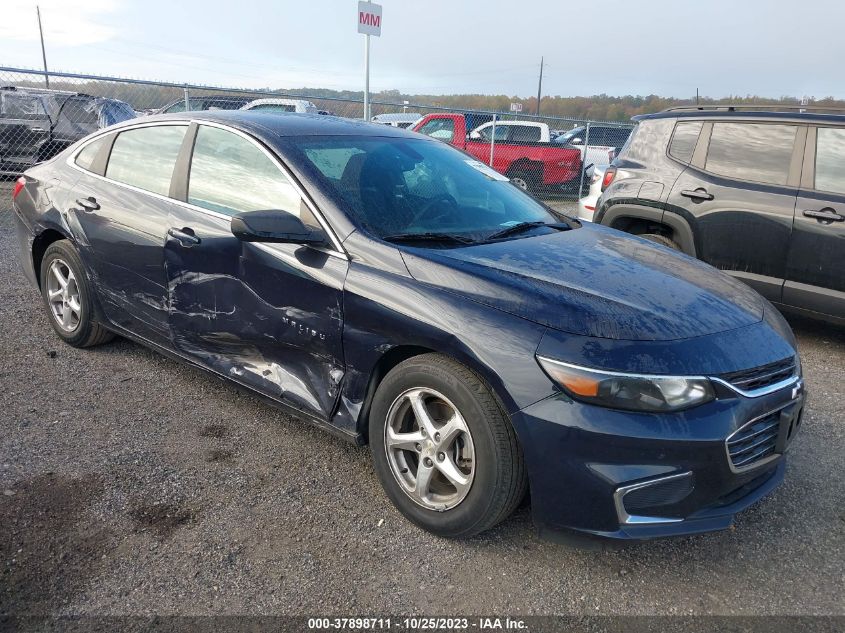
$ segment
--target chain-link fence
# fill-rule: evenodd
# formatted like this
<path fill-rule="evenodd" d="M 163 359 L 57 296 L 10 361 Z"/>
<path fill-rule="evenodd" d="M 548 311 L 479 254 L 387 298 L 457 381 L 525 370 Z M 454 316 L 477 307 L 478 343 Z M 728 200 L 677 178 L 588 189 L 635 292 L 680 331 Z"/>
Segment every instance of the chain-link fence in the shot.
<path fill-rule="evenodd" d="M 132 118 L 154 114 L 204 110 L 248 110 L 281 113 L 302 112 L 365 119 L 363 99 L 285 93 L 277 91 L 224 88 L 68 73 L 50 73 L 48 77 L 41 71 L 0 67 L 0 175 L 17 175 L 35 163 L 47 159 L 83 137 L 102 128 Z M 626 141 L 632 126 L 628 123 L 591 121 L 440 107 L 431 104 L 383 102 L 371 100 L 369 120 L 380 124 L 413 129 L 454 145 L 510 178 L 515 184 L 543 197 L 572 197 L 584 190 L 591 165 L 607 165 Z"/>

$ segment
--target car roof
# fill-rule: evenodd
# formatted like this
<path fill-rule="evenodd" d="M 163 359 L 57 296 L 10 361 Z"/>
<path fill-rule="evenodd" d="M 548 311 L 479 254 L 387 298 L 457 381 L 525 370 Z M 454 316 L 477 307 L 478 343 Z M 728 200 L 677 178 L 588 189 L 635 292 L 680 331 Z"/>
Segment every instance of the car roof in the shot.
<path fill-rule="evenodd" d="M 293 98 L 277 98 L 260 98 L 249 101 L 246 105 L 278 104 L 286 105 L 305 104 L 309 104 L 313 105 L 312 102 L 305 99 Z"/>
<path fill-rule="evenodd" d="M 632 120 L 638 122 L 659 119 L 686 118 L 705 119 L 727 119 L 754 120 L 771 120 L 801 122 L 831 122 L 839 124 L 845 124 L 845 115 L 815 112 L 797 112 L 762 110 L 694 109 L 685 109 L 683 110 L 670 110 L 651 114 L 635 115 Z"/>
<path fill-rule="evenodd" d="M 241 110 L 214 110 L 212 111 L 193 111 L 149 116 L 142 119 L 144 123 L 159 121 L 183 121 L 187 120 L 216 122 L 228 125 L 260 135 L 271 133 L 281 137 L 312 136 L 363 136 L 398 137 L 420 139 L 428 138 L 420 134 L 376 123 L 370 123 L 359 120 L 319 114 L 289 113 L 283 115 L 259 111 Z M 139 118 L 126 122 L 126 126 L 139 122 Z"/>

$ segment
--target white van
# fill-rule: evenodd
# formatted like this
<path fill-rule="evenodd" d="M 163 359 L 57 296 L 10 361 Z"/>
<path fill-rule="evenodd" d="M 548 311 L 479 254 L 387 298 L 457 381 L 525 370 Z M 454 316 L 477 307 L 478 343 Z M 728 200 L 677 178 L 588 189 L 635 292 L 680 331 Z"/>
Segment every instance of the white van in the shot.
<path fill-rule="evenodd" d="M 240 108 L 242 110 L 284 113 L 305 113 L 318 114 L 318 108 L 310 101 L 298 99 L 276 98 L 264 98 L 251 101 Z"/>
<path fill-rule="evenodd" d="M 401 128 L 409 128 L 422 118 L 422 114 L 411 112 L 407 112 L 405 113 L 391 113 L 381 114 L 373 116 L 371 120 L 372 122 Z"/>

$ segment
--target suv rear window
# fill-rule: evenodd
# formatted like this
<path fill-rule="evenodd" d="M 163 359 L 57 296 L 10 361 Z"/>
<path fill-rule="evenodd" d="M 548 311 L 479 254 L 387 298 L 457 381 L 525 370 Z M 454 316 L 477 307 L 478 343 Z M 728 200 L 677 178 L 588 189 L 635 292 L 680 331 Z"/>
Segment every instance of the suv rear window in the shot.
<path fill-rule="evenodd" d="M 669 148 L 669 155 L 682 162 L 687 163 L 691 161 L 703 123 L 700 121 L 677 122 Z"/>
<path fill-rule="evenodd" d="M 706 171 L 731 178 L 756 182 L 786 185 L 797 129 L 795 125 L 716 122 L 713 126 L 705 167 Z"/>

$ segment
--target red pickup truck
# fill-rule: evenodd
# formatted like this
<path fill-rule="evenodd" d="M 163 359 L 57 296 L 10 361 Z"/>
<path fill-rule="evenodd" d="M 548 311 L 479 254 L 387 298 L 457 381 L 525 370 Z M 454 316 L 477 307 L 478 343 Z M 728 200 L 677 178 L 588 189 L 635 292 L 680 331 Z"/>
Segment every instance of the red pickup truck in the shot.
<path fill-rule="evenodd" d="M 559 189 L 580 177 L 582 162 L 580 150 L 564 148 L 551 143 L 520 142 L 505 138 L 495 141 L 492 168 L 509 177 L 514 184 L 524 189 L 536 192 L 546 188 Z M 461 114 L 445 113 L 427 115 L 413 126 L 413 130 L 444 141 L 470 154 L 487 165 L 490 161 L 491 141 L 482 139 L 469 138 L 465 116 Z M 508 122 L 501 122 L 505 127 Z"/>

